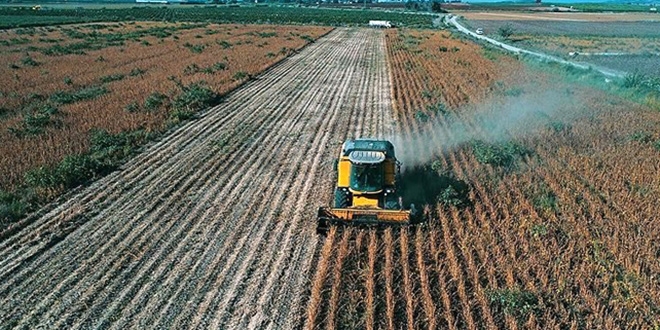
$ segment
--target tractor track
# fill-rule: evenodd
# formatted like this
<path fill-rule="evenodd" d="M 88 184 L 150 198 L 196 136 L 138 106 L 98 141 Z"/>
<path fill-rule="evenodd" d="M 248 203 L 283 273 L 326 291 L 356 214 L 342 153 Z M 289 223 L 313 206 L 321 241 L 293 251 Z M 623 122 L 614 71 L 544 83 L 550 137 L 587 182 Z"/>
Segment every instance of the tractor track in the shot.
<path fill-rule="evenodd" d="M 154 144 L 118 171 L 78 192 L 59 205 L 46 209 L 23 229 L 0 242 L 0 315 L 5 321 L 0 327 L 26 329 L 38 327 L 75 329 L 176 328 L 216 328 L 281 329 L 301 327 L 311 269 L 319 246 L 314 224 L 316 206 L 329 203 L 333 188 L 331 162 L 343 139 L 364 136 L 383 137 L 390 134 L 393 126 L 389 82 L 382 31 L 362 29 L 338 29 L 229 95 L 221 105 L 207 111 Z"/>

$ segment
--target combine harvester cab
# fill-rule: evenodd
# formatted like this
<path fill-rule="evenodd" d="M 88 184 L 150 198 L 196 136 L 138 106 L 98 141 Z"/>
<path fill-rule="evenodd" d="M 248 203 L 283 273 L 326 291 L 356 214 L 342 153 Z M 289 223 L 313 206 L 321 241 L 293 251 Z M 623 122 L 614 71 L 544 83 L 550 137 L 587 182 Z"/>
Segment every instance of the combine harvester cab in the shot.
<path fill-rule="evenodd" d="M 334 207 L 319 207 L 317 232 L 324 233 L 330 225 L 350 225 L 383 227 L 407 225 L 411 224 L 416 212 L 412 204 L 410 210 L 403 209 L 402 200 L 398 194 L 397 185 L 400 169 L 400 164 L 396 158 L 393 145 L 389 141 L 366 139 L 348 140 L 343 144 L 336 167 L 337 175 L 337 181 L 334 193 Z"/>

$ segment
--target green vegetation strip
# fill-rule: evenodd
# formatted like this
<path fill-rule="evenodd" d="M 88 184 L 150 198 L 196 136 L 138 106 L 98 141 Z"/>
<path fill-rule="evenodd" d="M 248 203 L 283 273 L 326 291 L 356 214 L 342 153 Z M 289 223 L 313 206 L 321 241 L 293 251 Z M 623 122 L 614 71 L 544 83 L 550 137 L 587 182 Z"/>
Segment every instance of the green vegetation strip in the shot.
<path fill-rule="evenodd" d="M 398 25 L 404 25 L 408 27 L 431 27 L 433 16 L 408 13 L 362 10 L 345 10 L 310 8 L 265 6 L 263 7 L 243 6 L 165 7 L 135 7 L 129 8 L 107 9 L 87 9 L 83 8 L 69 9 L 61 9 L 33 10 L 29 7 L 0 7 L 0 29 L 73 23 L 90 22 L 151 21 L 184 22 L 231 23 L 280 24 L 300 24 L 342 26 L 347 24 L 352 25 L 366 25 L 368 21 L 376 16 L 380 19 L 391 21 Z"/>

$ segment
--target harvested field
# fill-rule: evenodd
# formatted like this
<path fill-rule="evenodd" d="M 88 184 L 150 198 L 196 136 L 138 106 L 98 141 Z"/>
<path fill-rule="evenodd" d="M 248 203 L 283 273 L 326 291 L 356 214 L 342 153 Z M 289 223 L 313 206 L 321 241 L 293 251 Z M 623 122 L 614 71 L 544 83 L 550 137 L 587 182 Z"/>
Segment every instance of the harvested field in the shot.
<path fill-rule="evenodd" d="M 580 57 L 580 59 L 596 65 L 630 73 L 639 73 L 654 77 L 660 78 L 660 56 L 654 55 L 627 55 L 625 56 L 598 56 Z"/>
<path fill-rule="evenodd" d="M 644 21 L 640 19 L 646 16 L 642 14 L 612 14 L 614 18 L 573 21 L 553 20 L 543 16 L 533 19 L 538 14 L 531 14 L 523 19 L 512 18 L 512 20 L 490 19 L 499 13 L 490 13 L 482 15 L 475 13 L 470 13 L 465 15 L 471 28 L 483 28 L 486 35 L 499 38 L 500 28 L 509 27 L 513 33 L 507 41 L 516 47 L 566 58 L 572 53 L 625 53 L 631 56 L 598 56 L 580 57 L 573 60 L 588 65 L 592 65 L 626 73 L 643 72 L 655 77 L 655 68 L 660 65 L 660 44 L 658 40 L 660 25 L 660 19 L 652 21 Z M 602 14 L 585 14 L 587 18 L 592 15 L 596 18 Z M 562 17 L 571 17 L 575 14 L 558 15 Z M 618 16 L 621 20 L 614 20 Z"/>
<path fill-rule="evenodd" d="M 54 166 L 67 156 L 89 152 L 91 132 L 100 130 L 111 133 L 140 130 L 151 132 L 161 130 L 169 124 L 192 114 L 176 109 L 176 99 L 187 87 L 203 81 L 214 92 L 222 95 L 331 30 L 326 27 L 146 23 L 122 24 L 95 24 L 14 30 L 1 33 L 0 42 L 6 42 L 0 49 L 0 75 L 7 77 L 0 88 L 0 155 L 14 155 L 0 158 L 0 190 L 11 191 L 21 184 L 26 173 L 41 166 Z"/>
<path fill-rule="evenodd" d="M 5 328 L 30 329 L 39 327 L 71 329 L 104 328 L 211 328 L 296 329 L 304 317 L 305 297 L 318 244 L 313 217 L 318 206 L 330 202 L 333 182 L 332 161 L 341 142 L 350 137 L 386 135 L 392 128 L 390 90 L 382 31 L 362 29 L 338 29 L 228 96 L 221 105 L 214 107 L 150 147 L 120 170 L 70 196 L 65 203 L 45 209 L 21 223 L 25 228 L 10 236 L 3 233 L 0 245 L 0 317 Z"/>
<path fill-rule="evenodd" d="M 487 34 L 496 34 L 500 27 L 510 26 L 516 34 L 549 35 L 557 35 L 561 36 L 578 37 L 590 36 L 599 37 L 625 37 L 648 38 L 657 38 L 660 27 L 660 21 L 648 22 L 634 21 L 636 22 L 608 22 L 554 21 L 532 20 L 475 20 L 471 19 L 467 22 L 473 27 L 482 27 Z"/>
<path fill-rule="evenodd" d="M 642 21 L 647 22 L 660 21 L 660 17 L 654 13 L 593 13 L 573 12 L 563 13 L 551 12 L 553 13 L 541 12 L 506 11 L 488 12 L 466 12 L 457 11 L 456 14 L 464 17 L 469 20 L 477 20 L 481 21 L 488 20 L 501 20 L 508 21 L 512 20 L 549 21 L 554 21 L 569 22 L 573 21 L 594 22 L 637 22 Z"/>
<path fill-rule="evenodd" d="M 657 38 L 613 37 L 586 37 L 576 36 L 572 37 L 540 35 L 517 35 L 510 39 L 515 46 L 525 49 L 554 55 L 566 58 L 572 54 L 580 54 L 570 57 L 573 61 L 610 69 L 621 72 L 633 73 L 638 72 L 651 76 L 660 76 L 660 42 Z"/>

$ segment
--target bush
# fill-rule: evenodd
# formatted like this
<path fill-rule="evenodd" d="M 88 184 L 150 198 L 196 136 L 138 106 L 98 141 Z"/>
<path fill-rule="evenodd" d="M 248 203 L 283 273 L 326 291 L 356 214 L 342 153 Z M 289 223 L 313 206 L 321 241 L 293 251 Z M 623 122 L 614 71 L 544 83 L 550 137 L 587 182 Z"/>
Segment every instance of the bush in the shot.
<path fill-rule="evenodd" d="M 315 42 L 315 39 L 312 37 L 308 35 L 304 35 L 300 36 L 301 39 L 307 41 L 308 43 L 312 43 Z"/>
<path fill-rule="evenodd" d="M 232 44 L 226 41 L 222 40 L 221 41 L 217 41 L 215 42 L 223 48 L 223 49 L 227 49 L 232 47 Z"/>
<path fill-rule="evenodd" d="M 213 74 L 219 71 L 222 71 L 227 69 L 227 65 L 225 63 L 221 62 L 218 62 L 209 67 L 207 67 L 201 70 L 204 73 L 209 74 Z"/>
<path fill-rule="evenodd" d="M 635 141 L 642 143 L 647 143 L 651 142 L 652 138 L 652 135 L 649 133 L 641 131 L 639 131 L 634 133 L 630 136 L 630 140 Z"/>
<path fill-rule="evenodd" d="M 447 13 L 447 11 L 442 8 L 442 2 L 438 1 L 433 1 L 432 4 L 431 9 L 433 12 L 442 13 Z"/>
<path fill-rule="evenodd" d="M 540 313 L 538 297 L 533 292 L 516 289 L 502 289 L 500 290 L 494 290 L 487 293 L 489 299 L 492 307 L 514 317 L 519 322 L 524 322 L 530 313 Z"/>
<path fill-rule="evenodd" d="M 116 134 L 112 134 L 102 130 L 96 130 L 91 132 L 90 139 L 91 144 L 90 153 L 90 158 L 98 164 L 97 168 L 107 172 L 115 169 L 120 165 L 132 154 L 139 148 L 139 146 L 152 137 L 147 131 L 140 130 L 129 132 L 124 132 Z"/>
<path fill-rule="evenodd" d="M 424 123 L 428 121 L 430 117 L 429 116 L 428 114 L 421 110 L 417 110 L 414 115 L 415 119 L 419 121 Z"/>
<path fill-rule="evenodd" d="M 26 183 L 30 186 L 41 190 L 60 191 L 66 190 L 88 182 L 94 177 L 94 173 L 99 169 L 97 165 L 88 155 L 71 155 L 65 157 L 56 167 L 41 167 L 27 172 L 25 178 Z M 44 196 L 47 198 L 51 196 Z"/>
<path fill-rule="evenodd" d="M 207 108 L 219 102 L 220 96 L 202 82 L 193 83 L 187 86 L 182 85 L 180 81 L 175 81 L 182 91 L 179 95 L 175 97 L 172 103 L 173 109 L 170 114 L 170 118 L 174 123 L 192 118 L 196 112 Z"/>
<path fill-rule="evenodd" d="M 0 190 L 0 231 L 4 230 L 9 224 L 25 216 L 28 209 L 27 203 L 20 198 L 17 194 L 15 194 Z"/>
<path fill-rule="evenodd" d="M 262 38 L 266 38 L 278 36 L 276 32 L 261 32 L 257 34 Z"/>
<path fill-rule="evenodd" d="M 506 39 L 507 39 L 512 36 L 515 32 L 515 31 L 511 24 L 506 24 L 498 29 L 498 32 L 500 36 Z"/>
<path fill-rule="evenodd" d="M 212 68 L 216 71 L 220 71 L 228 69 L 227 68 L 227 64 L 222 62 L 218 62 L 214 64 L 213 64 Z"/>
<path fill-rule="evenodd" d="M 488 164 L 496 166 L 502 166 L 504 167 L 512 165 L 517 158 L 530 154 L 530 151 L 518 144 L 513 142 L 509 142 L 497 145 L 495 144 L 490 144 L 479 140 L 472 143 L 472 149 L 477 161 L 483 164 Z"/>
<path fill-rule="evenodd" d="M 552 213 L 557 211 L 557 198 L 554 192 L 545 189 L 541 193 L 533 198 L 533 204 L 537 211 L 542 214 L 545 213 Z"/>
<path fill-rule="evenodd" d="M 52 116 L 58 113 L 59 109 L 49 104 L 44 104 L 35 111 L 29 112 L 23 115 L 23 119 L 20 123 L 18 127 L 11 128 L 8 130 L 17 137 L 21 138 L 32 135 L 37 135 L 43 133 L 46 127 L 54 123 L 52 120 Z"/>
<path fill-rule="evenodd" d="M 137 102 L 133 102 L 125 106 L 124 110 L 127 112 L 132 113 L 139 111 L 139 106 Z"/>
<path fill-rule="evenodd" d="M 155 93 L 150 94 L 145 101 L 144 106 L 148 111 L 153 111 L 158 110 L 164 103 L 166 99 L 167 101 L 167 96 L 163 94 L 157 92 L 153 92 Z"/>
<path fill-rule="evenodd" d="M 556 121 L 548 124 L 548 128 L 556 133 L 559 133 L 571 130 L 572 126 L 569 124 L 567 124 L 562 122 Z"/>
<path fill-rule="evenodd" d="M 465 182 L 455 178 L 451 172 L 444 170 L 439 162 L 433 162 L 431 163 L 405 169 L 401 175 L 399 192 L 403 199 L 406 208 L 411 204 L 415 204 L 416 208 L 420 209 L 426 206 L 435 207 L 438 203 L 445 206 L 465 207 L 471 204 L 469 196 L 469 185 Z"/>
<path fill-rule="evenodd" d="M 64 78 L 64 82 L 66 85 L 70 85 L 69 86 L 73 84 L 72 78 L 68 77 L 66 77 Z"/>
<path fill-rule="evenodd" d="M 239 81 L 237 80 L 242 80 L 249 77 L 249 74 L 243 71 L 237 71 L 233 76 L 233 80 Z"/>
<path fill-rule="evenodd" d="M 122 74 L 115 74 L 111 75 L 103 76 L 99 79 L 103 83 L 109 83 L 114 81 L 118 81 L 123 79 L 126 77 Z"/>
<path fill-rule="evenodd" d="M 436 116 L 440 115 L 444 116 L 448 114 L 449 114 L 449 112 L 445 104 L 441 102 L 437 102 L 437 103 L 427 106 L 427 110 L 431 112 Z"/>
<path fill-rule="evenodd" d="M 68 104 L 80 101 L 89 100 L 97 98 L 97 97 L 107 93 L 108 91 L 105 87 L 99 86 L 95 86 L 82 89 L 77 91 L 71 92 L 58 91 L 51 95 L 50 98 L 51 101 L 60 104 Z"/>
<path fill-rule="evenodd" d="M 636 88 L 641 87 L 643 86 L 645 81 L 648 79 L 647 76 L 643 74 L 638 72 L 634 72 L 627 75 L 625 77 L 623 81 L 623 86 L 627 88 Z"/>
<path fill-rule="evenodd" d="M 36 61 L 32 58 L 29 56 L 25 56 L 21 61 L 22 64 L 28 66 L 39 66 L 40 64 L 40 63 Z"/>
<path fill-rule="evenodd" d="M 204 45 L 193 45 L 187 42 L 184 45 L 184 47 L 188 48 L 190 51 L 197 54 L 202 53 L 205 47 Z"/>
<path fill-rule="evenodd" d="M 95 178 L 106 174 L 115 169 L 145 141 L 150 138 L 149 134 L 141 130 L 133 132 L 124 132 L 116 134 L 111 134 L 105 131 L 92 131 L 90 138 L 91 145 L 89 153 L 66 156 L 57 166 L 49 167 L 41 167 L 27 172 L 25 176 L 25 182 L 28 187 L 40 191 L 52 192 L 40 198 L 45 199 L 51 198 L 51 194 L 64 191 L 90 182 Z"/>
<path fill-rule="evenodd" d="M 189 65 L 184 68 L 184 74 L 187 75 L 191 75 L 200 72 L 201 70 L 199 66 L 196 64 L 194 63 Z"/>
<path fill-rule="evenodd" d="M 135 76 L 142 75 L 147 72 L 144 70 L 139 68 L 135 68 L 130 71 L 129 76 L 133 77 Z"/>

